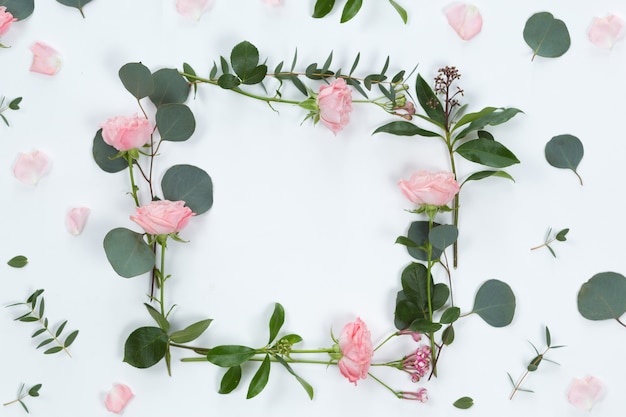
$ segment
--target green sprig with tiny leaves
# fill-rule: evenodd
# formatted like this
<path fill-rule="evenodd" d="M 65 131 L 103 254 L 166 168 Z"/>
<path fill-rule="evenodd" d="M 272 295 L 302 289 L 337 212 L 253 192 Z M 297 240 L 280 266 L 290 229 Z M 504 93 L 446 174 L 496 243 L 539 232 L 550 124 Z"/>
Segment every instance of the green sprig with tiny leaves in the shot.
<path fill-rule="evenodd" d="M 552 235 L 552 228 L 549 228 L 545 238 L 543 244 L 533 247 L 529 250 L 535 250 L 540 248 L 545 247 L 549 250 L 552 256 L 556 258 L 556 255 L 550 244 L 556 241 L 562 242 L 567 241 L 566 236 L 570 229 L 568 228 L 563 229 L 556 233 L 557 234 Z"/>
<path fill-rule="evenodd" d="M 5 104 L 4 105 L 6 97 L 2 97 L 0 100 L 0 118 L 5 122 L 6 126 L 10 126 L 8 120 L 4 114 L 3 113 L 8 110 L 12 110 L 15 111 L 20 109 L 19 105 L 22 100 L 22 97 L 19 97 L 12 100 L 6 105 Z"/>
<path fill-rule="evenodd" d="M 12 404 L 19 403 L 28 414 L 29 410 L 24 402 L 24 399 L 28 397 L 39 397 L 39 391 L 43 384 L 37 384 L 33 386 L 27 390 L 25 390 L 25 385 L 21 383 L 18 393 L 17 398 L 11 401 L 4 403 L 3 406 L 7 406 Z"/>
<path fill-rule="evenodd" d="M 348 0 L 343 8 L 340 22 L 344 23 L 355 17 L 361 9 L 363 0 Z M 316 0 L 312 17 L 317 18 L 322 18 L 328 15 L 333 9 L 335 5 L 335 0 Z M 390 5 L 395 9 L 405 24 L 407 23 L 408 18 L 408 14 L 404 8 L 394 0 L 389 0 Z"/>
<path fill-rule="evenodd" d="M 31 337 L 34 338 L 46 333 L 50 335 L 38 344 L 37 349 L 48 345 L 54 342 L 58 345 L 45 349 L 44 354 L 53 354 L 63 351 L 71 358 L 68 348 L 75 340 L 79 332 L 78 330 L 73 331 L 66 336 L 63 341 L 61 338 L 68 320 L 64 321 L 53 331 L 49 324 L 49 320 L 45 315 L 45 299 L 40 295 L 45 291 L 42 289 L 38 289 L 28 297 L 25 302 L 12 304 L 6 307 L 26 306 L 29 311 L 13 320 L 24 322 L 37 322 L 41 327 L 33 333 Z"/>

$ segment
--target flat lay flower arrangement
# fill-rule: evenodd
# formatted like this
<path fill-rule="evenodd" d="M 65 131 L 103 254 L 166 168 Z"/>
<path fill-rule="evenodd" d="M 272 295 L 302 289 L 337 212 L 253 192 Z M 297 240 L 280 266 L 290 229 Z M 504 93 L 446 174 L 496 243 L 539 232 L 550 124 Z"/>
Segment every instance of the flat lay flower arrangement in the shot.
<path fill-rule="evenodd" d="M 617 261 L 591 254 L 620 234 L 595 226 L 576 207 L 585 205 L 587 214 L 610 185 L 591 169 L 620 166 L 604 163 L 588 117 L 568 117 L 571 89 L 553 73 L 571 68 L 567 57 L 601 62 L 588 71 L 604 71 L 603 66 L 619 66 L 623 24 L 617 4 L 603 17 L 530 7 L 502 40 L 514 39 L 511 69 L 505 58 L 489 61 L 491 77 L 486 73 L 481 50 L 497 43 L 497 6 L 463 3 L 422 7 L 398 0 L 380 3 L 318 0 L 296 6 L 287 1 L 259 1 L 250 7 L 246 22 L 261 25 L 300 22 L 309 29 L 324 27 L 323 42 L 312 45 L 305 36 L 288 48 L 220 21 L 236 6 L 220 1 L 167 0 L 127 33 L 149 32 L 171 48 L 119 46 L 114 39 L 88 53 L 94 63 L 83 62 L 76 36 L 30 34 L 50 11 L 68 21 L 68 31 L 98 29 L 112 6 L 100 1 L 59 1 L 40 10 L 32 1 L 0 0 L 0 53 L 20 58 L 3 61 L 12 73 L 31 79 L 0 91 L 0 118 L 9 154 L 2 184 L 17 202 L 5 229 L 14 237 L 23 218 L 50 205 L 55 216 L 42 217 L 39 234 L 46 249 L 23 237 L 0 247 L 6 259 L 3 330 L 16 342 L 2 380 L 3 412 L 42 414 L 68 408 L 71 395 L 63 379 L 92 368 L 81 390 L 81 413 L 174 412 L 183 401 L 186 412 L 237 414 L 261 409 L 275 415 L 353 410 L 440 415 L 452 413 L 526 415 L 537 407 L 573 416 L 582 411 L 613 414 L 620 386 L 619 360 L 608 347 L 604 357 L 589 359 L 589 350 L 621 340 L 626 322 L 626 268 Z M 426 15 L 430 29 L 450 51 L 421 46 L 411 53 L 398 44 L 381 50 L 376 41 L 343 43 L 343 37 L 358 25 L 393 27 L 388 43 L 395 42 Z M 75 130 L 54 123 L 45 141 L 26 137 L 44 130 L 31 120 L 61 111 L 82 119 Z M 545 121 L 545 104 L 555 99 L 548 86 L 562 96 L 552 119 Z M 66 169 L 66 190 L 51 198 L 57 176 Z M 56 85 L 75 85 L 61 95 L 37 98 Z M 51 145 L 61 131 L 66 137 L 62 152 Z M 209 47 L 203 39 L 204 29 L 220 39 Z M 104 100 L 85 99 L 90 88 L 100 91 Z M 131 12 L 122 22 L 131 28 Z M 177 50 L 181 39 L 194 39 Z"/>

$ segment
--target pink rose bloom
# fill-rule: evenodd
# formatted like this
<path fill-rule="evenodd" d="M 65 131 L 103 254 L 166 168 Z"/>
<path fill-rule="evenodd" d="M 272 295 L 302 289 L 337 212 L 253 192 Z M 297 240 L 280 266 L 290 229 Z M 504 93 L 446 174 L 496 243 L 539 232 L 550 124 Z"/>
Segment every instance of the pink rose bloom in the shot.
<path fill-rule="evenodd" d="M 459 192 L 460 188 L 452 173 L 448 172 L 437 172 L 419 171 L 411 176 L 409 180 L 401 180 L 398 184 L 404 196 L 412 202 L 419 205 L 443 206 L 449 203 L 454 196 Z"/>
<path fill-rule="evenodd" d="M 146 233 L 153 235 L 167 235 L 177 233 L 185 227 L 192 216 L 195 215 L 190 208 L 184 206 L 184 201 L 177 201 L 160 200 L 153 201 L 147 205 L 136 208 L 135 214 L 129 218 L 142 227 Z"/>
<path fill-rule="evenodd" d="M 129 401 L 134 397 L 134 395 L 130 388 L 126 385 L 122 384 L 115 384 L 112 389 L 107 395 L 105 399 L 105 406 L 108 411 L 118 414 L 122 412 L 126 406 Z"/>
<path fill-rule="evenodd" d="M 570 387 L 568 393 L 568 399 L 570 403 L 579 409 L 587 411 L 591 410 L 594 404 L 599 400 L 603 393 L 604 389 L 603 383 L 599 379 L 592 376 L 581 379 L 575 378 Z"/>
<path fill-rule="evenodd" d="M 12 13 L 6 11 L 6 7 L 4 6 L 0 6 L 0 36 L 6 34 L 9 30 L 13 22 L 18 20 L 11 14 Z"/>
<path fill-rule="evenodd" d="M 90 209 L 85 207 L 78 208 L 73 208 L 67 213 L 66 218 L 66 227 L 69 233 L 75 236 L 77 236 L 81 234 L 86 224 Z"/>
<path fill-rule="evenodd" d="M 31 72 L 35 72 L 47 75 L 53 75 L 57 73 L 61 65 L 61 61 L 58 53 L 55 49 L 41 42 L 37 42 L 30 48 L 33 54 L 33 60 L 30 69 Z"/>
<path fill-rule="evenodd" d="M 616 42 L 624 37 L 624 21 L 616 15 L 609 15 L 603 18 L 595 17 L 588 32 L 589 40 L 595 45 L 601 48 L 609 49 L 610 51 Z"/>
<path fill-rule="evenodd" d="M 345 325 L 339 337 L 338 342 L 342 355 L 338 362 L 339 369 L 342 375 L 355 384 L 360 379 L 366 379 L 373 354 L 373 347 L 371 339 L 371 335 L 365 323 L 359 318 L 355 321 Z"/>
<path fill-rule="evenodd" d="M 481 14 L 476 6 L 462 3 L 458 3 L 446 8 L 445 13 L 449 24 L 463 40 L 469 40 L 471 39 L 481 32 L 483 23 Z"/>
<path fill-rule="evenodd" d="M 185 17 L 190 19 L 199 20 L 203 13 L 211 7 L 213 3 L 213 0 L 177 0 L 176 4 L 176 8 L 179 14 Z"/>
<path fill-rule="evenodd" d="M 153 131 L 153 127 L 147 119 L 136 115 L 132 117 L 119 116 L 108 119 L 102 126 L 102 135 L 104 142 L 120 151 L 126 151 L 140 147 L 146 144 L 150 139 Z"/>
<path fill-rule="evenodd" d="M 40 151 L 35 151 L 28 153 L 20 153 L 16 162 L 13 168 L 13 171 L 15 178 L 24 183 L 32 185 L 36 185 L 39 181 L 41 177 L 47 173 L 49 166 L 49 159 L 46 154 Z"/>
<path fill-rule="evenodd" d="M 352 93 L 346 83 L 343 79 L 338 79 L 327 85 L 321 86 L 316 100 L 319 108 L 319 116 L 321 121 L 335 134 L 343 129 L 350 122 L 350 113 L 352 110 Z"/>

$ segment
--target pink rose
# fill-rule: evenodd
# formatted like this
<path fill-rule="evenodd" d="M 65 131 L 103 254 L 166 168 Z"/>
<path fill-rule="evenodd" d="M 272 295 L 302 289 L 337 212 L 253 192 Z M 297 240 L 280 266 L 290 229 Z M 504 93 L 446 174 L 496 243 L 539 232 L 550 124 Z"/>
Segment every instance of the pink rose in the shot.
<path fill-rule="evenodd" d="M 144 229 L 146 233 L 153 235 L 167 235 L 177 233 L 185 227 L 192 216 L 195 215 L 190 208 L 184 206 L 184 201 L 176 201 L 161 200 L 157 201 L 153 201 L 147 205 L 136 208 L 135 214 L 129 218 L 138 224 Z"/>
<path fill-rule="evenodd" d="M 11 14 L 12 13 L 6 11 L 6 7 L 4 6 L 0 6 L 0 36 L 6 34 L 9 30 L 13 22 L 18 20 Z"/>
<path fill-rule="evenodd" d="M 107 410 L 113 413 L 119 414 L 123 411 L 127 404 L 134 396 L 133 392 L 127 385 L 123 384 L 115 384 L 112 389 L 107 395 L 105 399 L 105 406 Z"/>
<path fill-rule="evenodd" d="M 412 202 L 419 205 L 443 206 L 449 203 L 452 198 L 459 192 L 460 188 L 452 173 L 448 172 L 437 172 L 419 171 L 411 176 L 409 180 L 401 180 L 398 184 L 404 196 Z"/>
<path fill-rule="evenodd" d="M 316 101 L 319 108 L 319 116 L 321 121 L 335 134 L 343 129 L 349 122 L 352 109 L 352 95 L 351 91 L 343 79 L 338 79 L 327 85 L 321 85 Z"/>
<path fill-rule="evenodd" d="M 147 119 L 136 115 L 132 117 L 119 116 L 108 119 L 102 126 L 102 135 L 104 142 L 120 151 L 126 151 L 140 147 L 146 144 L 149 140 L 153 131 L 153 127 Z"/>
<path fill-rule="evenodd" d="M 338 362 L 338 366 L 342 375 L 352 382 L 356 385 L 357 380 L 366 378 L 370 365 L 371 359 L 373 355 L 373 349 L 370 332 L 364 322 L 359 318 L 354 322 L 345 325 L 339 337 L 338 342 L 342 355 Z"/>

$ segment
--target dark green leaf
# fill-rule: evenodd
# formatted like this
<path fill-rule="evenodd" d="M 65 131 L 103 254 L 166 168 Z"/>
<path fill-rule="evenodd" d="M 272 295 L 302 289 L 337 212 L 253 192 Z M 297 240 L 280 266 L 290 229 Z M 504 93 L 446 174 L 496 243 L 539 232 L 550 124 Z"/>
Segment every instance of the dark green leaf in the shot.
<path fill-rule="evenodd" d="M 501 108 L 497 109 L 492 112 L 486 110 L 492 108 L 487 108 L 478 113 L 480 116 L 472 120 L 470 124 L 461 132 L 455 137 L 455 141 L 463 138 L 473 131 L 480 131 L 488 125 L 495 126 L 506 122 L 523 111 L 516 108 Z M 492 135 L 487 136 L 484 134 L 480 134 L 479 137 L 493 139 Z M 479 113 L 485 112 L 483 115 Z"/>
<path fill-rule="evenodd" d="M 68 347 L 73 343 L 77 336 L 79 332 L 80 331 L 76 330 L 72 332 L 65 338 L 64 345 L 66 348 Z"/>
<path fill-rule="evenodd" d="M 190 76 L 196 76 L 196 72 L 195 71 L 189 64 L 185 63 L 183 63 L 183 72 L 189 76 L 185 76 L 185 77 L 189 83 L 193 85 L 194 93 L 194 99 L 197 92 L 198 84 L 197 86 L 196 80 L 192 77 Z M 210 75 L 209 79 L 211 79 L 215 76 L 214 75 Z M 216 70 L 215 64 L 213 68 L 215 68 Z"/>
<path fill-rule="evenodd" d="M 494 327 L 503 327 L 511 323 L 514 316 L 516 303 L 514 294 L 508 284 L 495 279 L 492 279 L 485 282 L 479 289 L 476 295 L 472 312 L 478 314 L 485 322 Z"/>
<path fill-rule="evenodd" d="M 231 52 L 230 59 L 233 70 L 242 81 L 246 84 L 245 80 L 249 78 L 251 73 L 257 66 L 259 62 L 259 54 L 257 48 L 251 43 L 247 41 L 243 41 L 234 47 Z"/>
<path fill-rule="evenodd" d="M 21 268 L 25 266 L 28 262 L 28 259 L 24 256 L 19 255 L 10 259 L 7 263 L 10 266 L 16 268 Z"/>
<path fill-rule="evenodd" d="M 241 83 L 248 85 L 252 85 L 260 83 L 263 81 L 267 74 L 268 70 L 266 65 L 260 65 L 248 72 L 246 78 L 241 78 Z"/>
<path fill-rule="evenodd" d="M 37 349 L 46 345 L 54 341 L 54 338 L 47 338 L 49 339 L 45 339 L 41 342 L 39 344 L 36 348 Z"/>
<path fill-rule="evenodd" d="M 400 244 L 404 246 L 413 248 L 417 248 L 420 246 L 419 245 L 406 237 L 402 236 L 400 236 L 396 239 L 395 243 L 398 244 Z"/>
<path fill-rule="evenodd" d="M 291 345 L 301 342 L 303 340 L 302 337 L 296 334 L 289 334 L 284 336 L 279 339 L 278 344 L 283 343 L 288 343 Z"/>
<path fill-rule="evenodd" d="M 537 370 L 543 358 L 543 355 L 538 355 L 534 358 L 533 358 L 527 367 L 527 369 L 529 372 L 533 372 Z"/>
<path fill-rule="evenodd" d="M 10 110 L 19 110 L 19 105 L 21 102 L 22 101 L 22 97 L 17 97 L 10 102 L 8 106 Z"/>
<path fill-rule="evenodd" d="M 280 356 L 275 356 L 276 360 L 284 366 L 290 374 L 292 374 L 306 391 L 310 399 L 312 400 L 314 396 L 314 391 L 312 386 L 306 381 L 295 373 L 289 364 Z"/>
<path fill-rule="evenodd" d="M 435 137 L 440 136 L 439 134 L 423 129 L 417 126 L 410 122 L 406 121 L 394 121 L 380 127 L 376 129 L 373 133 L 374 134 L 383 132 L 401 136 L 412 136 L 417 135 L 425 137 Z"/>
<path fill-rule="evenodd" d="M 540 12 L 531 16 L 527 21 L 524 28 L 523 35 L 525 41 L 533 51 L 533 60 L 536 55 L 552 58 L 561 56 L 569 49 L 571 42 L 569 33 L 567 27 L 564 22 L 555 18 L 550 12 Z"/>
<path fill-rule="evenodd" d="M 481 110 L 482 111 L 470 113 L 466 114 L 457 121 L 452 129 L 453 132 L 462 126 L 466 124 L 470 123 L 487 115 L 492 113 L 498 109 L 494 107 L 486 107 Z"/>
<path fill-rule="evenodd" d="M 164 175 L 161 184 L 164 198 L 171 201 L 184 201 L 191 210 L 198 215 L 202 214 L 209 210 L 213 204 L 213 187 L 211 177 L 203 170 L 197 167 L 190 165 L 175 165 L 168 169 Z"/>
<path fill-rule="evenodd" d="M 154 91 L 149 97 L 156 107 L 158 107 L 164 104 L 175 103 L 182 103 L 186 101 L 189 94 L 190 87 L 184 77 L 180 75 L 176 69 L 163 68 L 153 73 L 154 87 Z"/>
<path fill-rule="evenodd" d="M 34 292 L 27 298 L 26 303 L 31 303 L 31 306 L 33 310 L 37 299 L 44 291 L 43 289 L 39 289 Z"/>
<path fill-rule="evenodd" d="M 241 366 L 237 365 L 228 369 L 221 380 L 220 387 L 218 392 L 221 394 L 227 394 L 233 391 L 239 384 L 241 380 L 242 373 Z"/>
<path fill-rule="evenodd" d="M 404 23 L 406 24 L 408 20 L 408 15 L 405 9 L 393 0 L 389 0 L 390 3 L 395 9 L 400 16 Z"/>
<path fill-rule="evenodd" d="M 102 129 L 99 129 L 96 134 L 93 141 L 92 154 L 95 161 L 100 168 L 106 172 L 111 173 L 115 173 L 123 170 L 129 167 L 129 164 L 127 160 L 123 158 L 117 158 L 113 159 L 119 152 L 118 150 L 104 142 L 102 135 Z"/>
<path fill-rule="evenodd" d="M 472 174 L 465 180 L 461 186 L 463 186 L 466 182 L 471 181 L 481 180 L 490 177 L 497 177 L 509 179 L 514 182 L 515 182 L 512 176 L 505 172 L 500 170 L 496 171 L 490 170 L 486 170 L 484 171 L 476 172 Z"/>
<path fill-rule="evenodd" d="M 269 355 L 266 355 L 258 370 L 253 377 L 250 383 L 246 398 L 249 399 L 254 397 L 260 393 L 265 387 L 268 381 L 271 367 L 271 363 Z"/>
<path fill-rule="evenodd" d="M 582 316 L 590 320 L 598 320 L 617 319 L 623 315 L 626 311 L 626 279 L 623 275 L 613 272 L 604 272 L 595 275 L 580 287 L 577 299 L 578 310 Z"/>
<path fill-rule="evenodd" d="M 331 52 L 327 58 L 321 70 L 322 74 L 323 73 L 327 72 L 332 62 L 333 53 Z"/>
<path fill-rule="evenodd" d="M 409 328 L 412 332 L 426 333 L 433 333 L 441 329 L 442 325 L 438 323 L 433 323 L 426 319 L 415 319 L 411 324 Z"/>
<path fill-rule="evenodd" d="M 427 305 L 426 290 L 428 275 L 428 271 L 425 265 L 418 263 L 411 263 L 402 271 L 401 278 L 401 284 L 406 298 L 414 302 L 419 306 L 423 306 Z"/>
<path fill-rule="evenodd" d="M 394 315 L 394 325 L 399 330 L 406 330 L 414 320 L 419 317 L 423 318 L 427 316 L 427 311 L 425 314 L 423 309 L 418 308 L 415 303 L 407 299 L 403 291 L 399 291 L 397 295 L 396 304 Z"/>
<path fill-rule="evenodd" d="M 237 76 L 232 74 L 222 74 L 218 79 L 218 84 L 221 88 L 226 89 L 233 89 L 240 85 L 242 83 L 241 82 Z"/>
<path fill-rule="evenodd" d="M 453 343 L 455 336 L 455 334 L 454 329 L 452 325 L 449 325 L 442 333 L 442 341 L 445 345 L 449 345 Z"/>
<path fill-rule="evenodd" d="M 65 320 L 57 329 L 56 334 L 55 332 L 55 337 L 57 337 L 57 338 L 62 334 L 63 330 L 67 323 L 67 320 Z"/>
<path fill-rule="evenodd" d="M 478 138 L 467 142 L 456 148 L 455 152 L 470 161 L 491 167 L 500 168 L 506 167 L 520 162 L 514 154 L 499 142 L 487 139 Z"/>
<path fill-rule="evenodd" d="M 569 231 L 569 227 L 558 232 L 555 238 L 558 241 L 566 241 L 566 236 Z"/>
<path fill-rule="evenodd" d="M 155 118 L 158 130 L 163 140 L 172 141 L 185 141 L 191 137 L 195 130 L 196 124 L 194 116 L 189 107 L 184 104 L 173 103 L 160 106 L 157 110 Z"/>
<path fill-rule="evenodd" d="M 358 65 L 360 58 L 360 51 L 357 55 L 349 73 L 351 76 L 356 69 Z"/>
<path fill-rule="evenodd" d="M 440 225 L 435 227 L 430 231 L 428 235 L 428 239 L 433 246 L 434 247 L 442 251 L 451 245 L 457 240 L 458 236 L 458 230 L 456 226 L 452 225 Z"/>
<path fill-rule="evenodd" d="M 159 362 L 166 354 L 168 347 L 168 336 L 162 329 L 155 327 L 141 327 L 132 332 L 127 339 L 125 343 L 124 356 L 124 361 L 137 368 L 148 368 Z"/>
<path fill-rule="evenodd" d="M 35 397 L 39 396 L 39 390 L 41 389 L 42 385 L 43 384 L 37 384 L 33 386 L 28 390 L 28 395 L 32 397 Z"/>
<path fill-rule="evenodd" d="M 551 347 L 551 335 L 548 327 L 546 325 L 545 329 L 545 333 L 546 345 L 549 347 Z"/>
<path fill-rule="evenodd" d="M 29 317 L 23 317 L 15 320 L 18 320 L 22 322 L 35 322 L 39 320 L 37 317 L 27 316 Z M 30 314 L 29 312 L 28 314 Z"/>
<path fill-rule="evenodd" d="M 44 317 L 45 307 L 45 299 L 42 297 L 39 304 L 39 317 Z"/>
<path fill-rule="evenodd" d="M 154 92 L 154 80 L 151 71 L 146 66 L 141 63 L 127 63 L 120 68 L 119 73 L 119 77 L 127 91 L 129 91 L 135 98 L 139 100 L 150 95 Z"/>
<path fill-rule="evenodd" d="M 428 242 L 429 225 L 429 221 L 416 221 L 411 223 L 408 232 L 408 238 L 412 241 L 416 243 L 421 247 L 425 247 Z M 424 249 L 408 247 L 407 249 L 410 256 L 418 260 L 424 261 L 428 261 L 428 254 Z M 432 251 L 431 260 L 436 260 L 440 258 L 441 254 L 441 250 L 433 246 Z M 433 223 L 433 228 L 440 225 L 437 223 Z"/>
<path fill-rule="evenodd" d="M 154 267 L 155 261 L 155 255 L 151 247 L 143 240 L 143 235 L 125 228 L 117 228 L 112 230 L 105 236 L 103 244 L 107 258 L 116 273 L 123 277 L 128 278 L 137 276 L 150 271 Z"/>
<path fill-rule="evenodd" d="M 62 351 L 63 348 L 61 346 L 58 346 L 50 348 L 45 351 L 44 350 L 44 354 L 54 354 L 59 352 Z"/>
<path fill-rule="evenodd" d="M 445 324 L 450 324 L 456 321 L 460 316 L 460 308 L 455 306 L 454 307 L 450 307 L 445 310 L 440 319 L 439 322 Z"/>
<path fill-rule="evenodd" d="M 170 324 L 166 318 L 156 309 L 150 305 L 146 303 L 144 303 L 144 304 L 148 311 L 151 316 L 163 331 L 167 333 L 169 331 L 170 325 Z"/>
<path fill-rule="evenodd" d="M 416 81 L 416 92 L 420 105 L 433 123 L 443 128 L 445 123 L 445 113 L 441 103 L 427 82 L 418 74 Z"/>
<path fill-rule="evenodd" d="M 236 366 L 248 361 L 250 359 L 256 354 L 256 350 L 245 346 L 233 345 L 222 345 L 210 349 L 207 355 L 207 360 L 216 365 L 222 367 L 231 367 Z"/>
<path fill-rule="evenodd" d="M 312 17 L 315 18 L 322 18 L 326 16 L 333 8 L 336 0 L 317 0 L 314 7 L 314 11 Z"/>
<path fill-rule="evenodd" d="M 192 341 L 196 339 L 205 332 L 213 320 L 211 319 L 204 319 L 206 320 L 199 321 L 186 327 L 185 329 L 175 332 L 170 335 L 170 340 L 175 343 L 187 343 Z"/>
<path fill-rule="evenodd" d="M 9 12 L 18 20 L 22 20 L 28 17 L 33 13 L 34 9 L 34 0 L 0 0 L 0 6 L 5 6 L 8 12 Z"/>
<path fill-rule="evenodd" d="M 19 403 L 23 408 L 26 412 L 27 413 L 29 413 L 29 411 L 26 405 L 25 404 L 22 400 L 18 400 Z"/>
<path fill-rule="evenodd" d="M 0 117 L 4 122 L 6 126 L 10 126 L 8 121 L 6 117 L 2 114 L 0 112 Z"/>
<path fill-rule="evenodd" d="M 58 0 L 56 1 L 60 3 L 67 6 L 77 8 L 80 12 L 83 17 L 85 17 L 82 8 L 88 3 L 92 1 L 90 0 Z"/>
<path fill-rule="evenodd" d="M 294 85 L 303 95 L 308 96 L 308 93 L 306 87 L 303 82 L 299 79 L 297 75 L 293 75 L 287 78 L 291 80 Z"/>
<path fill-rule="evenodd" d="M 432 288 L 432 300 L 431 302 L 433 311 L 437 310 L 444 306 L 447 301 L 449 297 L 450 291 L 447 285 L 442 283 L 436 283 Z"/>
<path fill-rule="evenodd" d="M 545 156 L 548 163 L 556 168 L 569 169 L 573 171 L 578 177 L 582 186 L 582 180 L 576 170 L 584 154 L 584 150 L 582 142 L 577 137 L 567 134 L 554 136 L 546 145 L 545 150 Z"/>
<path fill-rule="evenodd" d="M 284 323 L 285 314 L 283 306 L 279 303 L 275 303 L 275 307 L 272 315 L 269 322 L 269 339 L 268 344 L 273 342 L 277 336 L 280 329 Z"/>
<path fill-rule="evenodd" d="M 31 337 L 34 338 L 46 331 L 46 329 L 44 328 L 40 328 L 42 329 L 39 329 L 33 333 Z M 28 314 L 30 314 L 29 312 Z"/>
<path fill-rule="evenodd" d="M 359 11 L 362 5 L 362 0 L 348 0 L 343 10 L 341 18 L 340 23 L 344 23 L 352 19 Z"/>
<path fill-rule="evenodd" d="M 461 397 L 453 403 L 453 406 L 460 409 L 468 409 L 474 405 L 474 400 L 470 397 Z"/>

